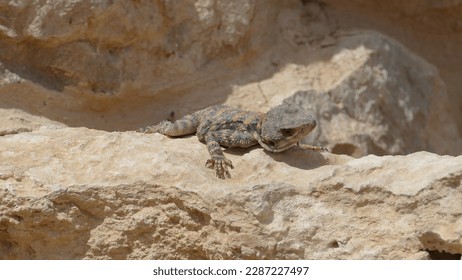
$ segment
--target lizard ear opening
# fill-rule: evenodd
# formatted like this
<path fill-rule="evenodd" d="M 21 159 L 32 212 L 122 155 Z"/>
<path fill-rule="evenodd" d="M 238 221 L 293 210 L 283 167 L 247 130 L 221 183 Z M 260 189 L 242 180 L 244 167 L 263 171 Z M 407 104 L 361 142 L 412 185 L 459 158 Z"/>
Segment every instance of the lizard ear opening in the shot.
<path fill-rule="evenodd" d="M 282 129 L 280 130 L 283 136 L 285 137 L 289 137 L 293 136 L 296 132 L 296 130 L 294 129 Z"/>

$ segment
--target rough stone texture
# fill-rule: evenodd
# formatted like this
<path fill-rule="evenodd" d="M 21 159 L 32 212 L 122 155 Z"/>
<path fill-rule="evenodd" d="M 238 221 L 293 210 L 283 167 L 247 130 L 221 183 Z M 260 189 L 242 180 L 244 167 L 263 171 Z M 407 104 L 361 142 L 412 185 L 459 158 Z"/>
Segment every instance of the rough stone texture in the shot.
<path fill-rule="evenodd" d="M 459 155 L 462 151 L 461 118 L 452 110 L 461 99 L 452 93 L 448 95 L 445 82 L 441 79 L 438 70 L 394 40 L 375 32 L 344 32 L 338 22 L 335 7 L 301 1 L 184 1 L 180 4 L 175 1 L 41 1 L 9 1 L 0 3 L 0 107 L 18 109 L 68 125 L 110 130 L 131 130 L 169 118 L 176 118 L 213 104 L 226 103 L 247 109 L 265 111 L 287 99 L 302 104 L 317 115 L 322 125 L 317 134 L 306 140 L 328 146 L 336 153 L 344 153 L 358 157 L 368 154 L 405 154 L 421 150 L 444 154 Z M 318 94 L 301 95 L 296 93 L 313 91 Z"/>
<path fill-rule="evenodd" d="M 384 1 L 352 0 L 346 1 L 322 0 L 329 8 L 330 16 L 335 19 L 340 29 L 346 30 L 355 29 L 366 29 L 379 31 L 395 38 L 437 67 L 443 80 L 446 84 L 449 97 L 451 101 L 449 108 L 450 114 L 457 120 L 462 120 L 462 78 L 462 69 L 461 65 L 462 57 L 460 50 L 462 43 L 462 21 L 460 15 L 462 11 L 462 1 L 458 0 L 424 1 L 416 0 L 402 1 L 398 0 Z M 462 138 L 462 126 L 459 122 L 458 133 Z"/>
<path fill-rule="evenodd" d="M 226 154 L 235 164 L 233 178 L 225 181 L 215 178 L 213 170 L 205 168 L 206 148 L 193 137 L 172 140 L 164 136 L 116 132 L 111 133 L 81 128 L 66 128 L 8 135 L 0 138 L 0 233 L 0 258 L 41 259 L 45 258 L 138 259 L 144 258 L 230 259 L 427 259 L 429 254 L 424 250 L 441 250 L 456 255 L 462 253 L 462 185 L 462 157 L 440 156 L 423 151 L 406 156 L 368 156 L 356 159 L 345 156 L 293 149 L 281 154 L 268 154 L 261 149 L 231 150 Z"/>
<path fill-rule="evenodd" d="M 433 259 L 440 250 L 444 257 L 459 258 L 462 252 L 461 195 L 462 144 L 461 57 L 461 1 L 346 1 L 249 1 L 199 0 L 179 1 L 40 0 L 36 1 L 0 1 L 0 259 L 161 258 L 252 258 Z M 192 137 L 171 140 L 160 135 L 143 135 L 128 131 L 166 119 L 174 119 L 210 105 L 222 103 L 262 112 L 283 102 L 297 102 L 317 116 L 320 125 L 305 142 L 326 145 L 334 152 L 362 158 L 292 149 L 281 154 L 269 154 L 257 148 L 231 150 L 226 154 L 236 166 L 231 180 L 222 182 L 203 166 L 208 156 L 205 146 Z M 372 153 L 379 155 L 410 154 L 405 156 L 363 156 Z"/>
<path fill-rule="evenodd" d="M 423 150 L 435 152 L 439 154 L 451 154 L 456 155 L 462 153 L 462 142 L 457 132 L 457 123 L 448 112 L 450 107 L 445 85 L 441 79 L 436 68 L 412 53 L 393 39 L 373 32 L 362 32 L 357 34 L 339 35 L 335 46 L 323 48 L 311 54 L 315 57 L 322 58 L 322 62 L 311 62 L 304 65 L 290 65 L 275 76 L 256 83 L 247 84 L 230 96 L 228 104 L 245 106 L 246 99 L 250 99 L 252 94 L 258 96 L 258 91 L 264 92 L 265 103 L 271 106 L 284 102 L 299 104 L 318 119 L 318 130 L 305 139 L 307 143 L 319 143 L 330 148 L 334 153 L 349 154 L 357 157 L 369 154 L 383 155 L 388 154 L 405 154 Z M 252 109 L 258 110 L 259 103 L 251 103 Z"/>
<path fill-rule="evenodd" d="M 249 46 L 261 40 L 255 31 L 250 30 L 250 23 L 254 16 L 258 4 L 254 1 L 113 1 L 106 0 L 98 1 L 55 1 L 41 0 L 39 1 L 3 1 L 0 7 L 2 14 L 2 29 L 1 59 L 8 68 L 47 88 L 62 90 L 67 86 L 78 86 L 80 90 L 86 89 L 93 92 L 113 94 L 131 82 L 147 82 L 155 76 L 155 85 L 151 81 L 147 86 L 153 92 L 159 92 L 164 88 L 188 81 L 188 77 L 196 79 L 196 75 L 190 75 L 204 64 L 211 63 L 215 69 L 223 65 L 223 60 L 210 60 L 219 57 L 231 56 L 238 60 L 249 51 Z M 143 85 L 136 84 L 137 89 L 142 89 Z"/>
<path fill-rule="evenodd" d="M 1 102 L 3 106 L 18 108 L 34 114 L 39 114 L 72 126 L 85 126 L 109 130 L 133 129 L 150 120 L 161 120 L 174 111 L 181 115 L 208 105 L 197 101 L 207 96 L 209 105 L 219 103 L 229 92 L 229 81 L 241 74 L 240 69 L 255 61 L 255 57 L 265 52 L 278 28 L 270 28 L 276 20 L 278 10 L 286 5 L 278 1 L 229 1 L 225 0 L 169 1 L 89 1 L 79 0 L 67 1 L 41 0 L 37 1 L 1 1 L 0 6 L 0 66 Z M 176 101 L 184 99 L 186 106 Z"/>

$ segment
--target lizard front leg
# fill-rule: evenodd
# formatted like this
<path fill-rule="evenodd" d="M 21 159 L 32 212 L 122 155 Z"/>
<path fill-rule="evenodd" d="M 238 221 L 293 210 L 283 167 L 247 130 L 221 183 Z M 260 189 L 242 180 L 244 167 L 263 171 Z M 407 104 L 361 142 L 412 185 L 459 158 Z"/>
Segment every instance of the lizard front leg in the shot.
<path fill-rule="evenodd" d="M 221 146 L 232 147 L 249 147 L 254 145 L 258 143 L 252 136 L 249 132 L 245 131 L 227 130 L 220 130 L 216 131 L 211 131 L 206 134 L 204 139 L 211 157 L 206 163 L 206 167 L 214 168 L 218 178 L 223 179 L 226 177 L 230 178 L 231 176 L 227 167 L 234 168 L 232 162 L 224 156 Z"/>
<path fill-rule="evenodd" d="M 231 176 L 228 170 L 228 166 L 232 169 L 234 168 L 232 163 L 230 160 L 226 159 L 220 146 L 219 142 L 219 137 L 216 132 L 210 132 L 205 135 L 205 141 L 209 152 L 211 156 L 211 158 L 207 160 L 206 165 L 207 167 L 215 169 L 216 176 L 221 179 L 225 179 L 225 176 L 230 178 Z"/>

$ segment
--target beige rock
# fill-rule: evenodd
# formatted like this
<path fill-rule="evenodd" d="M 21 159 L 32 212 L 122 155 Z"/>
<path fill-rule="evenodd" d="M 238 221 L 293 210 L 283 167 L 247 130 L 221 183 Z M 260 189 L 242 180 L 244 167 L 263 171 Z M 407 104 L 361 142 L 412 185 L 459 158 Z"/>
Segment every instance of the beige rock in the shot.
<path fill-rule="evenodd" d="M 294 148 L 281 154 L 269 154 L 258 148 L 228 150 L 226 154 L 236 166 L 230 180 L 221 181 L 204 165 L 209 153 L 195 136 L 172 140 L 163 136 L 111 131 L 130 130 L 168 118 L 174 119 L 212 104 L 225 103 L 262 112 L 282 102 L 298 102 L 318 116 L 320 126 L 306 141 L 326 143 L 332 150 L 359 156 L 369 153 L 396 154 L 425 150 L 443 154 L 461 155 L 462 132 L 460 101 L 460 61 L 457 0 L 439 3 L 382 4 L 359 0 L 349 1 L 347 7 L 340 1 L 238 1 L 216 0 L 165 1 L 63 1 L 0 1 L 0 259 L 397 259 L 460 258 L 462 245 L 460 217 L 462 210 L 462 158 L 422 152 L 401 156 L 367 156 L 357 159 L 342 155 L 324 154 Z M 352 31 L 363 24 L 399 38 L 411 51 L 378 32 Z M 403 11 L 411 16 L 411 21 L 394 19 Z M 436 65 L 438 69 L 416 56 L 415 52 Z M 382 15 L 390 11 L 392 22 Z"/>
<path fill-rule="evenodd" d="M 427 251 L 442 250 L 460 258 L 462 241 L 458 218 L 462 213 L 462 157 L 440 156 L 425 151 L 405 156 L 368 156 L 358 159 L 325 153 L 319 153 L 293 148 L 281 154 L 266 154 L 261 148 L 229 150 L 226 154 L 235 164 L 231 180 L 218 180 L 204 164 L 208 156 L 205 146 L 194 137 L 171 139 L 161 135 L 148 135 L 131 132 L 105 132 L 81 128 L 41 129 L 42 130 L 0 137 L 0 259 L 83 259 L 173 259 L 424 259 L 430 257 Z"/>
<path fill-rule="evenodd" d="M 359 156 L 370 154 L 404 154 L 424 150 L 441 154 L 459 155 L 462 151 L 462 126 L 453 109 L 459 101 L 452 92 L 449 96 L 437 69 L 393 40 L 377 33 L 355 31 L 346 33 L 339 28 L 348 28 L 344 14 L 335 12 L 327 6 L 305 1 L 186 1 L 181 4 L 174 2 L 114 1 L 12 1 L 0 3 L 2 18 L 0 25 L 0 103 L 2 108 L 17 109 L 71 126 L 81 126 L 106 130 L 131 130 L 169 118 L 177 118 L 212 104 L 225 103 L 248 109 L 264 111 L 286 100 L 303 104 L 317 116 L 320 122 L 319 130 L 305 141 L 328 145 L 333 152 Z M 292 97 L 296 92 L 313 90 L 318 94 L 298 94 Z M 430 5 L 428 9 L 447 9 L 446 5 L 435 7 Z M 403 9 L 409 13 L 414 6 L 403 5 Z M 419 3 L 417 11 L 425 10 Z"/>
<path fill-rule="evenodd" d="M 338 35 L 334 46 L 326 47 L 308 53 L 308 49 L 300 49 L 298 53 L 292 56 L 299 57 L 299 61 L 308 60 L 306 64 L 292 63 L 271 78 L 237 87 L 226 103 L 254 110 L 266 104 L 268 108 L 284 102 L 299 104 L 317 118 L 319 126 L 317 130 L 306 138 L 306 143 L 318 143 L 328 147 L 332 152 L 351 155 L 357 157 L 369 154 L 383 155 L 388 154 L 406 154 L 423 150 L 444 154 L 459 155 L 462 151 L 462 142 L 457 131 L 458 125 L 449 112 L 450 102 L 445 85 L 436 68 L 411 52 L 394 40 L 376 32 L 361 32 L 353 34 Z M 260 102 L 247 102 L 253 95 L 260 96 Z M 315 57 L 322 58 L 322 62 L 314 62 Z"/>
<path fill-rule="evenodd" d="M 81 0 L 65 1 L 41 0 L 37 1 L 4 1 L 0 3 L 0 101 L 2 108 L 15 108 L 73 126 L 83 126 L 107 130 L 128 130 L 167 118 L 172 112 L 179 116 L 223 101 L 230 92 L 230 81 L 241 83 L 248 79 L 255 80 L 258 76 L 248 74 L 263 71 L 252 69 L 243 72 L 268 51 L 279 31 L 275 26 L 280 9 L 300 6 L 299 1 L 241 1 L 211 0 L 154 2 L 150 1 L 85 1 Z M 270 75 L 267 70 L 262 75 Z"/>
<path fill-rule="evenodd" d="M 462 143 L 457 131 L 457 124 L 449 113 L 449 100 L 444 83 L 441 79 L 436 68 L 410 52 L 396 41 L 376 33 L 363 33 L 358 35 L 342 37 L 332 49 L 332 60 L 324 64 L 317 76 L 330 78 L 329 86 L 317 90 L 315 84 L 301 88 L 292 96 L 287 98 L 284 102 L 296 103 L 310 111 L 317 117 L 320 129 L 306 141 L 327 144 L 332 152 L 360 156 L 371 154 L 381 155 L 390 154 L 406 154 L 423 150 L 444 154 L 458 155 L 462 150 Z M 338 73 L 336 79 L 331 75 Z"/>
<path fill-rule="evenodd" d="M 178 2 L 174 1 L 163 2 L 143 1 L 85 1 L 81 0 L 65 1 L 40 0 L 32 2 L 28 1 L 9 1 L 0 3 L 0 9 L 3 13 L 0 31 L 2 38 L 0 46 L 0 59 L 12 71 L 47 88 L 61 91 L 74 87 L 89 94 L 122 94 L 130 88 L 143 91 L 139 95 L 153 95 L 186 82 L 194 84 L 194 80 L 208 78 L 214 71 L 220 76 L 227 74 L 223 71 L 215 71 L 220 68 L 227 68 L 228 63 L 238 64 L 242 63 L 246 55 L 261 44 L 268 34 L 263 34 L 251 28 L 252 20 L 262 20 L 259 24 L 271 22 L 273 8 L 257 14 L 257 10 L 266 3 L 253 1 L 211 1 L 203 0 Z M 197 70 L 203 70 L 203 75 Z"/>
<path fill-rule="evenodd" d="M 448 112 L 454 120 L 458 120 L 458 134 L 462 139 L 462 96 L 459 92 L 462 92 L 462 69 L 461 65 L 462 57 L 460 50 L 462 43 L 462 22 L 459 16 L 462 12 L 461 0 L 424 1 L 416 0 L 402 1 L 398 0 L 382 1 L 355 0 L 349 1 L 323 0 L 324 5 L 329 7 L 329 16 L 335 19 L 339 29 L 344 30 L 374 30 L 391 36 L 402 43 L 413 52 L 422 57 L 438 68 L 441 77 L 446 85 L 450 102 Z"/>

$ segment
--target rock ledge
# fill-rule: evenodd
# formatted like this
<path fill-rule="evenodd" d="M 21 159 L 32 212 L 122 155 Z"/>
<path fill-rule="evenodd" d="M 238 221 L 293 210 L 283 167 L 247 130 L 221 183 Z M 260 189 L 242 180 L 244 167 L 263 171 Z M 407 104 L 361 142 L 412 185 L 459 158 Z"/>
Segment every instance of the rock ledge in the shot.
<path fill-rule="evenodd" d="M 367 156 L 360 159 L 293 148 L 281 154 L 267 154 L 261 148 L 228 150 L 227 155 L 236 166 L 230 180 L 223 181 L 214 177 L 213 171 L 203 166 L 208 155 L 205 146 L 194 137 L 170 139 L 161 135 L 146 135 L 133 132 L 105 132 L 81 128 L 52 128 L 1 136 L 0 142 L 0 259 L 427 259 L 430 251 L 443 251 L 456 258 L 462 253 L 462 184 L 462 157 L 440 156 L 423 151 L 405 156 Z"/>

